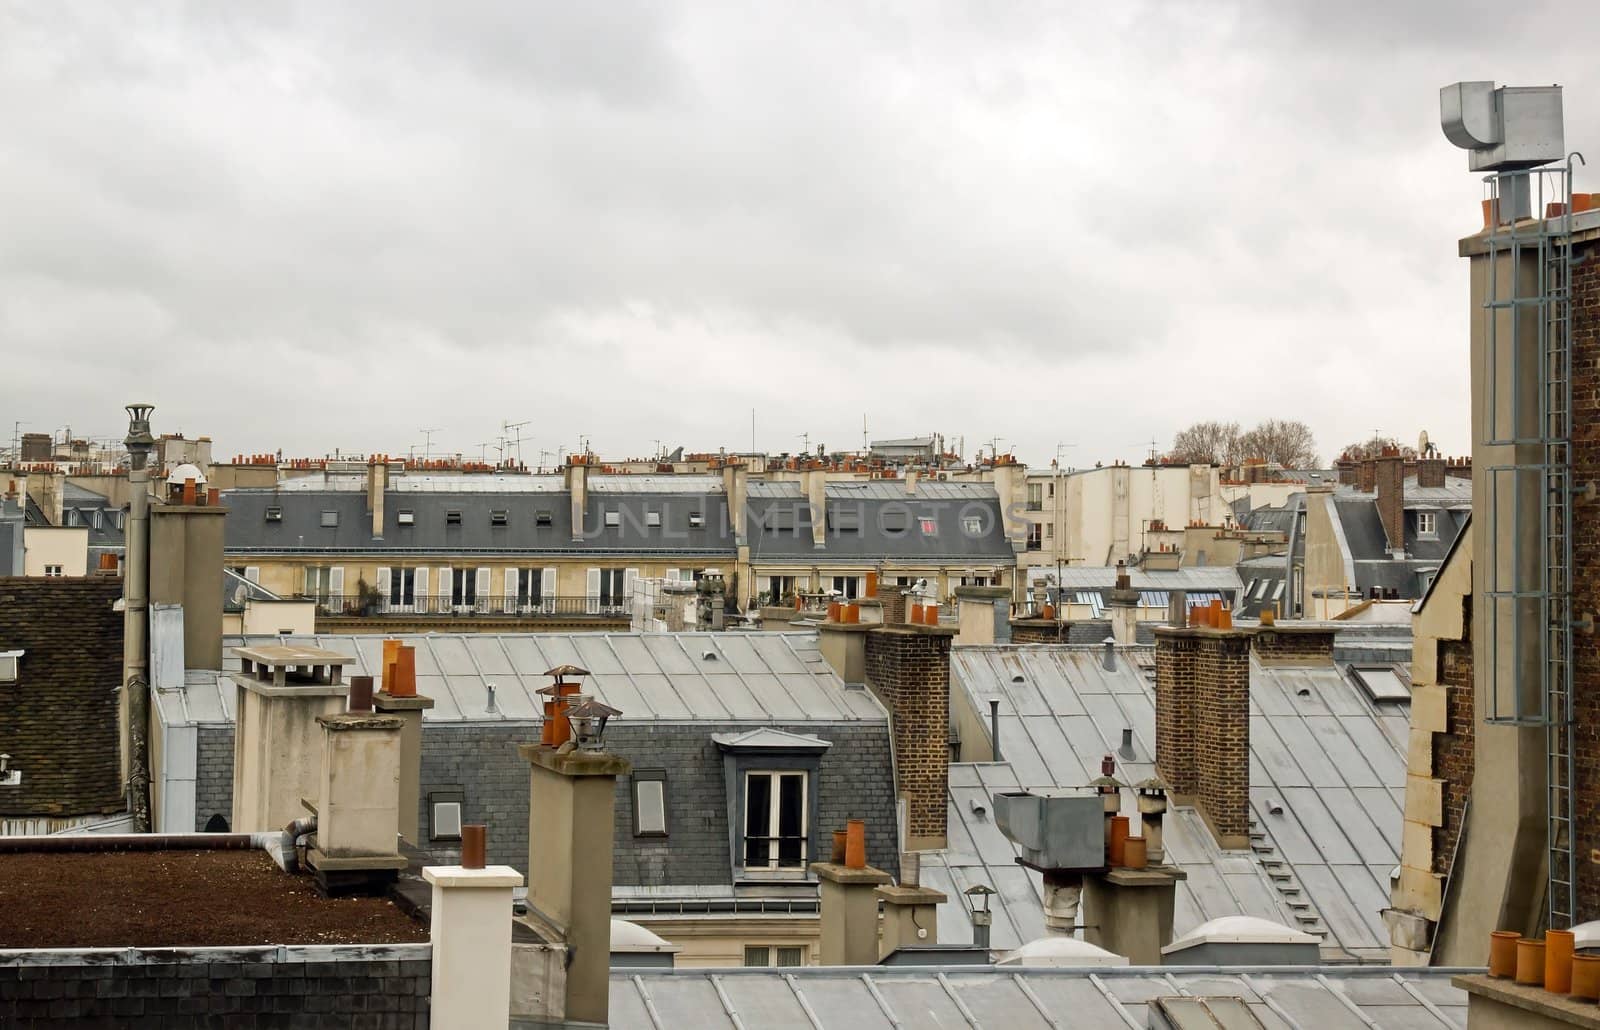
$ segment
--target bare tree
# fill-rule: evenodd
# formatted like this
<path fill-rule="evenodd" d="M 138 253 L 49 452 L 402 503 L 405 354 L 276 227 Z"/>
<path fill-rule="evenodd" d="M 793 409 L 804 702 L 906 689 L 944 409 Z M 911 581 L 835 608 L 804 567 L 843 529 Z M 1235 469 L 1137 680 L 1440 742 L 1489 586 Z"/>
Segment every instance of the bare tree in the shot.
<path fill-rule="evenodd" d="M 1316 468 L 1321 464 L 1317 454 L 1314 436 L 1309 426 L 1298 420 L 1267 419 L 1239 438 L 1239 449 L 1244 460 L 1259 459 L 1290 469 Z"/>
<path fill-rule="evenodd" d="M 1240 426 L 1234 422 L 1203 421 L 1193 424 L 1175 435 L 1167 460 L 1175 463 L 1229 465 L 1237 464 L 1239 456 Z"/>
<path fill-rule="evenodd" d="M 1408 460 L 1416 459 L 1417 455 L 1415 448 L 1401 445 L 1395 438 L 1375 435 L 1370 439 L 1352 444 L 1343 449 L 1341 456 L 1352 460 L 1363 461 L 1377 458 L 1387 449 L 1397 450 L 1401 457 Z"/>

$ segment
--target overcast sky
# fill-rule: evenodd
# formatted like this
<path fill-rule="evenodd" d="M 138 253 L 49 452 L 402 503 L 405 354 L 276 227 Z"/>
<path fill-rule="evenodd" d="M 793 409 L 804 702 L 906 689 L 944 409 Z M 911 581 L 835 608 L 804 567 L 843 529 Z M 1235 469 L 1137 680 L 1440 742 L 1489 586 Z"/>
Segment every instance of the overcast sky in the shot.
<path fill-rule="evenodd" d="M 941 432 L 972 450 L 994 436 L 1029 463 L 1088 463 L 1134 458 L 1196 418 L 1300 417 L 1311 423 L 1325 456 L 1377 427 L 1408 442 L 1423 428 L 1450 454 L 1468 450 L 1466 272 L 1454 242 L 1479 227 L 1480 183 L 1438 130 L 1438 87 L 1462 79 L 1565 84 L 1567 147 L 1594 151 L 1598 165 L 1577 186 L 1600 190 L 1600 20 L 1586 1 L 1528 10 L 1509 23 L 1504 3 L 878 3 L 808 4 L 429 2 L 168 5 L 0 3 L 0 416 L 5 429 L 122 435 L 126 400 L 156 403 L 155 429 L 213 436 L 218 452 L 421 451 L 429 427 L 433 450 L 477 454 L 509 422 L 525 421 L 524 457 L 575 447 L 581 433 L 606 457 L 751 445 L 767 450 L 859 446 L 863 417 L 875 438 Z"/>

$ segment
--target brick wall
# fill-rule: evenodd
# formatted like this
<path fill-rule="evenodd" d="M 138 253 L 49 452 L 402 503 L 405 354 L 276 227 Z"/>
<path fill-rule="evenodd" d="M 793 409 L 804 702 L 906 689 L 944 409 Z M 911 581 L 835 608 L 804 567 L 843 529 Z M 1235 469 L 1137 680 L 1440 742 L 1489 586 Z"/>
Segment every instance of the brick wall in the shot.
<path fill-rule="evenodd" d="M 1296 630 L 1287 632 L 1263 627 L 1252 637 L 1252 648 L 1260 661 L 1290 664 L 1326 664 L 1332 662 L 1336 631 L 1332 629 L 1311 631 Z"/>
<path fill-rule="evenodd" d="M 1572 635 L 1574 655 L 1574 795 L 1577 867 L 1577 922 L 1600 918 L 1600 866 L 1588 860 L 1594 848 L 1600 847 L 1600 633 Z M 1600 480 L 1600 242 L 1578 247 L 1572 277 L 1572 483 L 1579 484 Z M 1573 508 L 1573 614 L 1600 612 L 1600 507 L 1578 501 Z"/>
<path fill-rule="evenodd" d="M 865 665 L 867 682 L 891 714 L 898 792 L 907 799 L 907 829 L 911 838 L 944 838 L 946 834 L 949 749 L 949 660 L 953 634 L 947 631 L 918 630 L 907 627 L 877 629 L 867 635 Z"/>
<path fill-rule="evenodd" d="M 1427 458 L 1418 460 L 1416 467 L 1417 487 L 1422 488 L 1443 488 L 1446 483 L 1446 461 L 1442 458 Z"/>
<path fill-rule="evenodd" d="M 906 597 L 902 591 L 907 588 L 895 585 L 879 584 L 878 596 L 882 606 L 884 621 L 885 625 L 897 625 L 906 623 Z"/>
<path fill-rule="evenodd" d="M 1015 644 L 1049 644 L 1066 642 L 1067 624 L 1061 622 L 1030 619 L 1011 621 L 1011 642 Z"/>
<path fill-rule="evenodd" d="M 1433 871 L 1448 876 L 1473 780 L 1475 723 L 1472 643 L 1467 640 L 1438 642 L 1438 682 L 1446 691 L 1446 732 L 1432 734 L 1432 767 L 1434 777 L 1442 780 L 1442 824 L 1433 829 Z"/>
<path fill-rule="evenodd" d="M 218 725 L 202 725 L 197 728 L 197 760 L 195 810 L 196 831 L 202 831 L 212 816 L 218 813 L 232 825 L 231 803 L 234 760 L 234 729 L 231 723 Z"/>
<path fill-rule="evenodd" d="M 9 578 L 0 581 L 0 651 L 23 650 L 17 682 L 0 683 L 0 753 L 10 754 L 10 767 L 22 772 L 21 785 L 0 790 L 0 815 L 72 816 L 124 810 L 125 804 L 119 771 L 118 690 L 122 678 L 123 615 L 112 610 L 122 591 L 121 579 L 92 577 L 79 579 Z"/>
<path fill-rule="evenodd" d="M 104 949 L 91 952 L 16 953 L 0 956 L 0 1024 L 9 1027 L 99 1027 L 158 1026 L 166 1030 L 220 1026 L 368 1027 L 419 1030 L 428 1026 L 432 950 L 427 944 L 392 947 L 277 947 L 140 951 Z"/>
<path fill-rule="evenodd" d="M 1158 773 L 1173 794 L 1192 796 L 1196 793 L 1193 726 L 1195 711 L 1194 686 L 1198 643 L 1193 635 L 1181 629 L 1159 627 L 1156 631 L 1155 665 L 1156 669 L 1156 764 Z"/>
<path fill-rule="evenodd" d="M 1377 469 L 1375 460 L 1362 460 L 1357 467 L 1357 489 L 1366 493 L 1372 493 L 1376 490 Z"/>
<path fill-rule="evenodd" d="M 1194 734 L 1194 771 L 1197 784 L 1196 801 L 1219 838 L 1236 837 L 1240 846 L 1248 833 L 1250 639 L 1247 633 L 1202 634 L 1197 647 L 1194 693 L 1198 724 Z"/>
<path fill-rule="evenodd" d="M 1376 485 L 1378 514 L 1384 527 L 1389 547 L 1394 550 L 1404 549 L 1404 493 L 1403 480 L 1404 472 L 1402 460 L 1396 455 L 1379 458 L 1376 463 Z"/>

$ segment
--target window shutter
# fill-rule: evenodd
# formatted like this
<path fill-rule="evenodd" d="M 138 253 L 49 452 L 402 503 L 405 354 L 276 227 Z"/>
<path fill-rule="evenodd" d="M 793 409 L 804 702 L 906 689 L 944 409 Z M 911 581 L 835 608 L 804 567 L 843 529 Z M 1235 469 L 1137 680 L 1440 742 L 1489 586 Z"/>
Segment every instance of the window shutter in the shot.
<path fill-rule="evenodd" d="M 260 569 L 256 566 L 245 566 L 244 576 L 247 581 L 255 584 L 259 584 L 260 578 Z"/>
<path fill-rule="evenodd" d="M 491 580 L 491 570 L 486 567 L 481 567 L 476 570 L 476 601 L 477 607 L 480 612 L 488 611 L 492 589 Z"/>
<path fill-rule="evenodd" d="M 452 593 L 453 587 L 452 566 L 443 566 L 438 569 L 439 581 L 437 587 L 437 593 L 442 603 L 438 611 L 448 612 L 453 601 Z"/>
<path fill-rule="evenodd" d="M 768 576 L 756 576 L 756 588 L 758 600 L 761 593 L 769 593 L 773 590 L 772 581 L 772 577 Z M 769 597 L 768 605 L 777 605 L 781 600 L 776 597 Z"/>
<path fill-rule="evenodd" d="M 376 571 L 376 588 L 379 595 L 380 603 L 385 604 L 389 601 L 391 586 L 391 570 L 387 567 L 378 567 Z"/>
<path fill-rule="evenodd" d="M 507 613 L 516 612 L 518 600 L 518 569 L 511 567 L 504 569 L 504 587 L 503 610 Z"/>
<path fill-rule="evenodd" d="M 308 597 L 312 597 L 316 596 L 316 568 L 308 566 L 304 570 L 304 595 Z"/>
<path fill-rule="evenodd" d="M 597 614 L 599 610 L 600 580 L 601 570 L 597 568 L 588 568 L 586 582 L 586 600 L 585 611 L 589 614 Z"/>
<path fill-rule="evenodd" d="M 541 598 L 543 606 L 546 611 L 553 611 L 557 594 L 556 575 L 556 568 L 545 568 L 540 570 L 541 578 Z"/>
<path fill-rule="evenodd" d="M 624 570 L 623 585 L 623 596 L 620 602 L 631 609 L 635 581 L 640 571 L 636 568 L 628 568 Z"/>
<path fill-rule="evenodd" d="M 411 601 L 414 610 L 426 611 L 427 600 L 429 596 L 428 587 L 428 579 L 429 571 L 427 566 L 420 566 L 415 569 L 413 584 L 413 597 Z M 406 599 L 402 597 L 402 603 Z"/>
<path fill-rule="evenodd" d="M 666 570 L 665 579 L 668 582 L 678 582 L 681 577 L 681 570 L 677 568 L 670 568 Z"/>
<path fill-rule="evenodd" d="M 342 604 L 342 596 L 344 592 L 344 567 L 334 567 L 330 570 L 329 579 L 329 594 L 334 604 Z"/>

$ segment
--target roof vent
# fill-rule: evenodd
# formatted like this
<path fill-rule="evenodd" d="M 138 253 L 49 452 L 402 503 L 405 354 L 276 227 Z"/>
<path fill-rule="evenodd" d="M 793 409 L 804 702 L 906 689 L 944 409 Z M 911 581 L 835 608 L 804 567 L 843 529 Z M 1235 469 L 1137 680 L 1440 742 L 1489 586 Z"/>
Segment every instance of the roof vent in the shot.
<path fill-rule="evenodd" d="M 1180 939 L 1162 948 L 1163 963 L 1171 965 L 1316 965 L 1319 960 L 1319 938 L 1268 920 L 1249 916 L 1235 915 L 1222 917 L 1205 922 Z"/>

